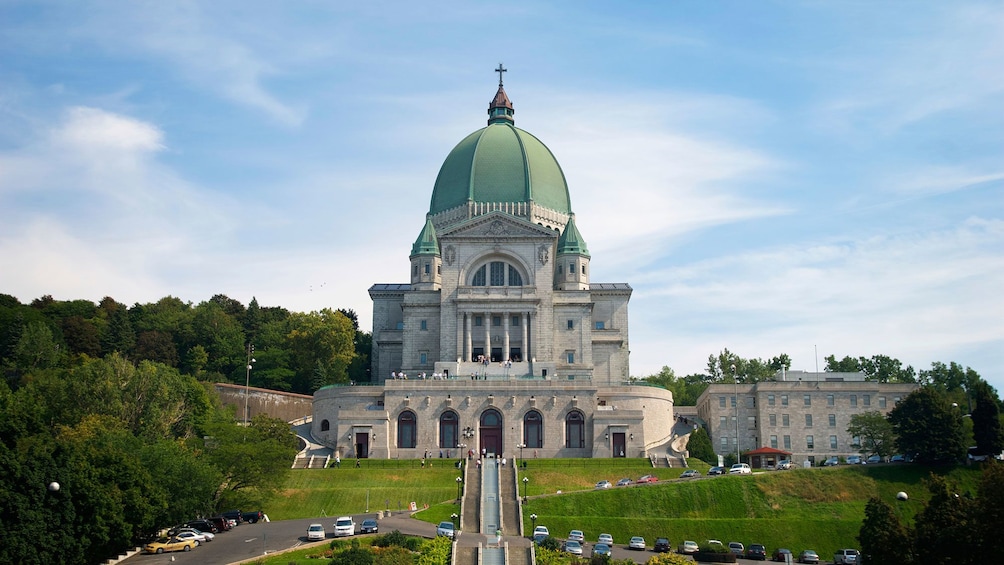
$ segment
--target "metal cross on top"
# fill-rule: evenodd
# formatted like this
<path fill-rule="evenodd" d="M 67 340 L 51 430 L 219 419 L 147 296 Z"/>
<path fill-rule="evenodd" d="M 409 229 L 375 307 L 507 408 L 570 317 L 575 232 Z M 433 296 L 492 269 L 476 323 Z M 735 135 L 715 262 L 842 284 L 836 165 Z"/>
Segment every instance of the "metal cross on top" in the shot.
<path fill-rule="evenodd" d="M 495 72 L 499 73 L 499 86 L 502 87 L 503 85 L 502 73 L 507 72 L 507 70 L 503 66 L 501 62 L 496 70 L 495 68 Z"/>

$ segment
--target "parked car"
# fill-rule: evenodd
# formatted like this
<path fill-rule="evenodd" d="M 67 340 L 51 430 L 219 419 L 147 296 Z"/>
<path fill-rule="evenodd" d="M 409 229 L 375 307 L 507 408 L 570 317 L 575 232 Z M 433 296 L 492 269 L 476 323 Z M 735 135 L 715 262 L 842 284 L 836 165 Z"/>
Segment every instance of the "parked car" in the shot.
<path fill-rule="evenodd" d="M 143 550 L 144 553 L 153 553 L 160 554 L 165 552 L 182 551 L 189 551 L 197 546 L 197 542 L 193 539 L 184 539 L 162 537 L 155 541 L 144 545 Z"/>
<path fill-rule="evenodd" d="M 202 543 L 209 542 L 214 539 L 215 535 L 210 532 L 202 532 L 193 528 L 181 528 L 172 536 L 181 539 L 195 539 L 198 546 Z"/>
<path fill-rule="evenodd" d="M 746 559 L 753 560 L 758 560 L 765 561 L 767 555 L 765 546 L 761 544 L 752 544 L 747 547 L 745 554 Z"/>
<path fill-rule="evenodd" d="M 264 518 L 264 513 L 261 510 L 257 511 L 243 512 L 242 515 L 242 521 L 249 523 L 256 523 Z"/>
<path fill-rule="evenodd" d="M 232 530 L 231 521 L 226 518 L 222 516 L 214 516 L 206 519 L 214 524 L 217 528 L 218 532 L 222 532 Z"/>
<path fill-rule="evenodd" d="M 592 551 L 592 555 L 600 555 L 611 556 L 611 549 L 610 545 L 603 543 L 598 543 L 593 545 Z"/>
<path fill-rule="evenodd" d="M 596 489 L 608 489 L 612 487 L 612 484 L 607 480 L 603 480 L 598 482 L 595 486 Z"/>
<path fill-rule="evenodd" d="M 369 533 L 378 533 L 379 529 L 377 520 L 373 519 L 366 519 L 361 523 L 360 528 L 360 533 L 364 534 Z"/>
<path fill-rule="evenodd" d="M 862 460 L 861 456 L 857 455 L 851 455 L 846 458 L 846 464 L 850 464 L 854 465 L 863 463 L 862 462 Z"/>
<path fill-rule="evenodd" d="M 583 555 L 582 545 L 578 541 L 572 540 L 566 540 L 564 543 L 564 551 L 570 554 L 577 555 Z"/>
<path fill-rule="evenodd" d="M 640 536 L 633 536 L 629 541 L 628 549 L 637 550 L 642 550 L 646 549 L 646 542 L 644 538 Z"/>
<path fill-rule="evenodd" d="M 684 540 L 678 547 L 678 553 L 683 554 L 693 554 L 699 552 L 699 546 L 696 542 L 689 540 Z"/>
<path fill-rule="evenodd" d="M 644 475 L 638 479 L 637 483 L 654 483 L 659 481 L 658 477 L 651 475 Z"/>
<path fill-rule="evenodd" d="M 571 540 L 579 542 L 584 542 L 584 533 L 580 530 L 571 530 L 568 536 L 568 540 Z"/>
<path fill-rule="evenodd" d="M 351 536 L 355 534 L 355 524 L 353 520 L 350 516 L 344 516 L 337 518 L 333 526 L 335 537 L 340 537 Z"/>
<path fill-rule="evenodd" d="M 549 531 L 547 527 L 542 525 L 540 526 L 536 526 L 534 530 L 534 536 L 541 535 L 545 536 L 545 537 L 549 536 Z"/>
<path fill-rule="evenodd" d="M 453 522 L 449 521 L 443 521 L 438 524 L 437 530 L 437 537 L 440 536 L 447 537 L 454 540 L 455 534 L 455 528 Z"/>
<path fill-rule="evenodd" d="M 728 546 L 729 551 L 736 555 L 741 557 L 745 552 L 745 548 L 743 544 L 739 542 L 729 542 L 727 548 Z"/>
<path fill-rule="evenodd" d="M 612 536 L 606 533 L 603 533 L 599 535 L 597 543 L 601 543 L 606 544 L 612 546 L 614 542 Z"/>
<path fill-rule="evenodd" d="M 240 510 L 230 510 L 220 514 L 227 519 L 233 521 L 236 525 L 240 525 L 243 520 L 243 512 Z"/>
<path fill-rule="evenodd" d="M 729 474 L 751 474 L 752 472 L 749 464 L 743 463 L 736 463 L 729 469 Z"/>
<path fill-rule="evenodd" d="M 902 463 L 906 462 L 906 458 L 904 455 L 900 454 L 896 454 L 891 457 L 890 462 L 895 463 Z"/>
<path fill-rule="evenodd" d="M 783 562 L 786 560 L 785 556 L 792 556 L 792 552 L 788 549 L 784 548 L 775 549 L 772 555 L 772 561 L 779 562 Z"/>
<path fill-rule="evenodd" d="M 667 552 L 671 551 L 671 544 L 668 538 L 657 538 L 654 544 L 653 549 L 654 552 L 659 553 Z"/>
<path fill-rule="evenodd" d="M 186 523 L 184 526 L 193 528 L 200 531 L 214 534 L 219 533 L 220 530 L 218 530 L 215 524 L 208 520 L 204 519 L 200 519 L 198 520 L 194 520 Z"/>
<path fill-rule="evenodd" d="M 823 466 L 835 466 L 839 465 L 839 458 L 835 456 L 831 457 L 830 457 L 824 461 Z"/>
<path fill-rule="evenodd" d="M 615 484 L 618 486 L 625 486 L 629 485 L 633 483 L 632 479 L 628 478 L 622 478 Z"/>
<path fill-rule="evenodd" d="M 318 524 L 310 524 L 307 531 L 307 541 L 320 541 L 326 539 L 326 533 L 324 529 L 322 524 Z"/>
<path fill-rule="evenodd" d="M 775 468 L 778 470 L 789 470 L 792 468 L 792 464 L 790 460 L 782 460 L 777 463 Z"/>
<path fill-rule="evenodd" d="M 723 467 L 715 466 L 710 468 L 708 472 L 708 476 L 722 475 L 725 474 L 725 470 Z"/>
<path fill-rule="evenodd" d="M 834 565 L 856 565 L 860 562 L 859 557 L 860 553 L 855 549 L 838 549 L 834 555 Z"/>
<path fill-rule="evenodd" d="M 817 553 L 813 550 L 804 550 L 799 554 L 798 561 L 800 563 L 819 564 L 819 557 Z"/>
<path fill-rule="evenodd" d="M 872 455 L 867 458 L 866 463 L 869 464 L 875 464 L 880 463 L 882 462 L 882 458 L 881 456 L 876 454 L 877 455 Z"/>
<path fill-rule="evenodd" d="M 700 472 L 694 469 L 689 469 L 685 471 L 680 475 L 680 479 L 684 479 L 700 477 Z"/>

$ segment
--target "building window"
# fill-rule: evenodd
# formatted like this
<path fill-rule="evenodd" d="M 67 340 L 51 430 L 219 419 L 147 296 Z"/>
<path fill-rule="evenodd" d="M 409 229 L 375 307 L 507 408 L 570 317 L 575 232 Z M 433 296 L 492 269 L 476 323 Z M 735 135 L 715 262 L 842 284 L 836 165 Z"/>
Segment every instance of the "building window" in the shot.
<path fill-rule="evenodd" d="M 575 362 L 575 355 L 574 351 L 567 351 L 566 354 L 566 360 L 568 364 L 574 364 Z"/>
<path fill-rule="evenodd" d="M 483 324 L 483 320 L 482 316 L 479 315 L 474 317 L 474 325 L 477 327 L 481 327 Z"/>
<path fill-rule="evenodd" d="M 720 408 L 726 408 L 726 397 L 724 396 L 720 396 L 719 399 L 719 404 Z"/>
<path fill-rule="evenodd" d="M 570 262 L 569 265 L 569 273 L 570 275 L 574 275 L 575 271 L 575 264 L 574 262 Z"/>
<path fill-rule="evenodd" d="M 748 429 L 752 429 L 750 430 L 756 429 L 756 420 L 755 416 L 748 416 L 748 420 L 747 425 L 748 425 Z"/>
<path fill-rule="evenodd" d="M 724 430 L 727 425 L 727 417 L 725 416 L 720 416 L 720 430 Z"/>
<path fill-rule="evenodd" d="M 490 270 L 490 286 L 505 286 L 505 263 L 498 261 L 494 261 L 489 264 Z"/>
<path fill-rule="evenodd" d="M 522 278 L 520 273 L 514 267 L 510 265 L 508 268 L 508 280 L 509 286 L 522 286 L 523 284 Z"/>
<path fill-rule="evenodd" d="M 775 395 L 773 394 L 768 394 L 767 399 L 768 397 L 768 406 L 775 406 Z"/>
<path fill-rule="evenodd" d="M 600 330 L 606 329 L 605 328 L 605 322 L 603 321 L 599 321 L 595 322 L 595 329 Z"/>
<path fill-rule="evenodd" d="M 778 439 L 777 435 L 771 435 L 770 438 L 770 447 L 776 449 L 778 448 Z"/>
<path fill-rule="evenodd" d="M 863 400 L 863 404 L 866 408 L 870 406 L 870 395 L 865 394 L 867 395 L 863 395 L 862 400 Z"/>
<path fill-rule="evenodd" d="M 737 404 L 737 400 L 736 396 L 731 396 L 730 399 L 730 407 L 735 408 Z"/>
<path fill-rule="evenodd" d="M 828 421 L 829 427 L 836 427 L 836 415 L 834 414 L 829 414 L 828 417 Z"/>
<path fill-rule="evenodd" d="M 584 418 L 581 412 L 573 411 L 568 414 L 565 419 L 566 437 L 565 448 L 583 448 L 585 445 L 584 422 Z"/>
<path fill-rule="evenodd" d="M 791 449 L 791 439 L 790 435 L 784 435 L 783 438 L 783 443 L 784 449 Z"/>
<path fill-rule="evenodd" d="M 812 414 L 805 414 L 805 427 L 812 427 Z"/>
<path fill-rule="evenodd" d="M 325 419 L 321 421 L 321 431 L 329 431 L 330 429 L 330 424 L 329 420 Z"/>
<path fill-rule="evenodd" d="M 415 448 L 417 445 L 417 419 L 414 413 L 410 411 L 403 411 L 398 418 L 398 433 L 397 444 L 399 448 Z"/>
<path fill-rule="evenodd" d="M 470 283 L 473 286 L 507 286 L 523 286 L 522 277 L 519 270 L 513 266 L 501 261 L 493 261 L 476 269 Z"/>
<path fill-rule="evenodd" d="M 777 425 L 777 421 L 776 414 L 771 413 L 773 414 L 769 414 L 769 425 L 773 427 Z"/>
<path fill-rule="evenodd" d="M 807 449 L 811 450 L 814 449 L 814 438 L 812 435 L 808 435 L 807 437 L 806 435 L 806 445 Z"/>
<path fill-rule="evenodd" d="M 880 396 L 879 398 L 878 396 L 879 406 L 881 408 L 886 408 L 886 398 L 882 396 Z"/>
<path fill-rule="evenodd" d="M 899 397 L 894 397 L 893 399 L 894 405 L 898 404 L 900 402 L 901 398 Z"/>
<path fill-rule="evenodd" d="M 728 437 L 723 436 L 720 439 L 721 448 L 727 450 L 728 448 L 728 444 L 729 442 Z"/>
<path fill-rule="evenodd" d="M 851 407 L 857 407 L 857 395 L 856 395 L 851 394 L 849 398 Z"/>
<path fill-rule="evenodd" d="M 788 406 L 788 395 L 781 395 L 781 405 L 784 406 Z"/>
<path fill-rule="evenodd" d="M 516 327 L 520 326 L 521 320 L 520 321 L 520 316 L 511 316 L 510 325 L 514 327 Z"/>
<path fill-rule="evenodd" d="M 838 446 L 837 437 L 836 435 L 831 435 L 830 437 L 829 435 L 830 445 L 830 449 L 832 450 L 836 450 Z"/>
<path fill-rule="evenodd" d="M 417 264 L 413 266 L 413 277 L 417 277 L 418 275 L 418 270 L 419 268 Z"/>
<path fill-rule="evenodd" d="M 853 436 L 852 439 L 852 446 L 858 448 L 860 448 L 861 445 L 860 436 Z"/>
<path fill-rule="evenodd" d="M 586 266 L 583 262 L 583 264 L 581 264 L 581 271 L 582 275 L 586 275 Z"/>
<path fill-rule="evenodd" d="M 540 413 L 534 410 L 530 410 L 524 417 L 524 443 L 527 448 L 543 448 L 542 417 Z"/>
<path fill-rule="evenodd" d="M 811 395 L 807 394 L 806 394 L 804 395 L 803 396 L 803 402 L 804 406 L 811 406 Z"/>
<path fill-rule="evenodd" d="M 835 398 L 833 394 L 829 394 L 828 396 L 827 394 L 827 406 L 835 406 Z"/>
<path fill-rule="evenodd" d="M 502 317 L 500 316 L 493 316 L 492 319 L 492 325 L 495 327 L 501 327 L 502 323 Z"/>
<path fill-rule="evenodd" d="M 444 448 L 456 448 L 458 444 L 458 433 L 459 417 L 455 412 L 447 411 L 442 414 L 440 418 L 440 442 L 439 447 Z"/>
<path fill-rule="evenodd" d="M 783 414 L 782 417 L 782 426 L 785 427 L 789 427 L 790 423 L 789 414 Z"/>
<path fill-rule="evenodd" d="M 427 275 L 431 274 L 431 264 L 429 263 L 425 263 L 424 266 L 424 273 Z"/>
<path fill-rule="evenodd" d="M 570 330 L 574 329 L 574 321 L 575 320 L 569 319 L 567 321 L 567 329 Z"/>
<path fill-rule="evenodd" d="M 421 320 L 420 323 L 420 330 L 425 331 L 427 331 L 428 327 L 427 326 L 427 320 Z"/>
<path fill-rule="evenodd" d="M 420 355 L 420 365 L 426 365 L 428 362 L 428 353 L 426 352 L 421 352 Z"/>

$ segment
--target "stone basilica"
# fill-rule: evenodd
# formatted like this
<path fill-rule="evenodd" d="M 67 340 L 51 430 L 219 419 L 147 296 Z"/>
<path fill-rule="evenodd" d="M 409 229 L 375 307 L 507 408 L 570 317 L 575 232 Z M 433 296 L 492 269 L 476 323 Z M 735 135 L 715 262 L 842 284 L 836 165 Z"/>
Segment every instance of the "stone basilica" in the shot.
<path fill-rule="evenodd" d="M 499 87 L 488 109 L 488 125 L 466 136 L 446 157 L 433 187 L 430 208 L 409 255 L 410 283 L 375 284 L 368 290 L 373 303 L 372 385 L 323 387 L 314 394 L 312 436 L 344 457 L 404 458 L 455 457 L 471 452 L 531 457 L 649 457 L 670 439 L 673 420 L 672 394 L 664 389 L 629 384 L 628 304 L 632 290 L 627 283 L 592 283 L 589 250 L 577 227 L 564 174 L 550 149 L 530 133 L 515 127 L 513 106 L 503 88 L 500 69 Z"/>

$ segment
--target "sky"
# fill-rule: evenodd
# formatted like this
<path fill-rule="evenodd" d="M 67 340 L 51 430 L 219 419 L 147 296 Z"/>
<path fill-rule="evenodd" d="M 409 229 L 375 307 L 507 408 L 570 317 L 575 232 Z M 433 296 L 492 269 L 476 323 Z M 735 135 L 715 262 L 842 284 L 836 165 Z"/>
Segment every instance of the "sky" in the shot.
<path fill-rule="evenodd" d="M 128 305 L 174 296 L 196 304 L 217 295 L 305 312 L 329 308 L 353 308 L 365 330 L 371 327 L 372 307 L 366 290 L 374 283 L 408 282 L 410 248 L 424 224 L 439 167 L 456 143 L 485 124 L 502 62 L 517 124 L 551 148 L 566 174 L 577 225 L 591 252 L 592 282 L 629 282 L 631 375 L 647 376 L 668 365 L 679 375 L 705 372 L 708 358 L 726 348 L 746 359 L 790 355 L 793 369 L 822 371 L 826 357 L 888 355 L 921 370 L 938 361 L 971 367 L 1004 392 L 1004 2 L 591 2 L 206 1 L 54 2 L 0 0 L 0 291 L 26 302 L 46 294 L 60 300 L 112 298 Z"/>

